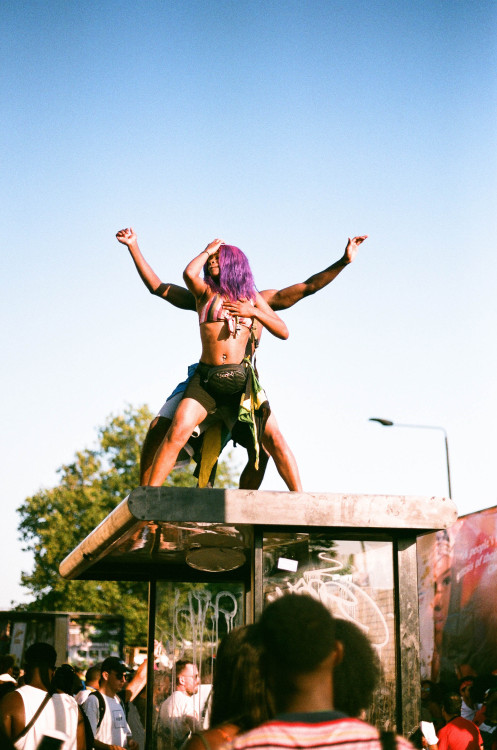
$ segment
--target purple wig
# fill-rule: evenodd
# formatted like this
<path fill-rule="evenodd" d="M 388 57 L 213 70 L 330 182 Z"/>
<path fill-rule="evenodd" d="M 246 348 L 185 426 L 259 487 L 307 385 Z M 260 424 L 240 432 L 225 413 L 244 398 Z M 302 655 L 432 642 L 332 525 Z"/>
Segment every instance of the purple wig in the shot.
<path fill-rule="evenodd" d="M 218 284 L 211 277 L 208 270 L 208 262 L 204 266 L 204 279 L 210 288 L 226 297 L 232 301 L 243 299 L 254 299 L 256 290 L 254 281 L 248 260 L 244 253 L 239 248 L 230 245 L 222 244 L 219 249 L 219 265 L 220 271 Z"/>

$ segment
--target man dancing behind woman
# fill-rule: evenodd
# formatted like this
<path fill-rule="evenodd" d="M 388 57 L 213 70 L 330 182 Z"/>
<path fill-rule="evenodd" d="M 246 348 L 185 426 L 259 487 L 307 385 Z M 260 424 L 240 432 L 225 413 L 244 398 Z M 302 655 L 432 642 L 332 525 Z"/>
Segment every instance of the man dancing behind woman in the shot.
<path fill-rule="evenodd" d="M 250 363 L 244 356 L 247 344 L 256 320 L 278 338 L 289 338 L 286 325 L 257 292 L 247 258 L 239 249 L 217 239 L 189 263 L 184 272 L 185 283 L 195 298 L 199 318 L 202 352 L 199 364 L 176 411 L 171 425 L 155 456 L 149 481 L 149 486 L 161 486 L 174 466 L 178 455 L 193 431 L 209 415 L 216 414 L 216 419 L 221 419 L 231 428 L 237 420 L 239 405 L 247 383 L 252 386 L 251 398 L 262 396 L 256 392 L 259 387 Z M 262 424 L 255 434 L 256 439 L 263 433 Z"/>
<path fill-rule="evenodd" d="M 258 468 L 256 469 L 257 458 L 252 440 L 244 441 L 239 432 L 234 437 L 235 442 L 244 446 L 248 453 L 248 461 L 240 476 L 239 489 L 258 489 L 262 482 L 270 455 L 280 475 L 290 491 L 302 491 L 302 486 L 295 458 L 278 425 L 272 410 L 266 422 L 262 441 L 263 449 L 258 456 Z M 368 238 L 364 234 L 348 240 L 344 253 L 339 259 L 323 270 L 315 273 L 305 280 L 280 289 L 266 289 L 260 291 L 261 296 L 274 311 L 285 310 L 328 286 L 356 257 L 359 246 Z M 149 292 L 179 309 L 196 312 L 196 299 L 186 288 L 168 282 L 162 282 L 144 258 L 138 245 L 137 236 L 131 227 L 117 231 L 116 239 L 128 248 L 139 275 Z M 177 386 L 151 422 L 142 447 L 140 462 L 140 484 L 147 486 L 155 455 L 172 421 L 174 414 L 188 383 L 189 378 Z M 255 335 L 248 340 L 246 356 L 254 357 L 254 350 L 259 342 L 263 327 L 259 326 Z M 195 448 L 189 440 L 188 451 L 180 451 L 178 461 L 183 461 Z M 188 368 L 191 377 L 196 367 L 196 363 Z"/>

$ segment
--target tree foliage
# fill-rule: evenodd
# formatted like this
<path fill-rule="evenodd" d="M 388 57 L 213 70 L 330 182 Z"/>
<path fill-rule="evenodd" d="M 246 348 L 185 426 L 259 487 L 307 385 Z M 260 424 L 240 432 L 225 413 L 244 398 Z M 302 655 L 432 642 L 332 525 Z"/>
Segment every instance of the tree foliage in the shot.
<path fill-rule="evenodd" d="M 98 446 L 94 449 L 85 449 L 76 453 L 74 461 L 58 468 L 59 484 L 51 489 L 43 489 L 25 501 L 18 509 L 21 518 L 19 530 L 24 549 L 33 553 L 34 563 L 32 573 L 21 573 L 21 584 L 33 595 L 33 601 L 18 608 L 40 611 L 86 611 L 125 615 L 126 624 L 126 639 L 129 644 L 143 643 L 146 639 L 147 627 L 147 584 L 142 582 L 88 581 L 69 581 L 62 578 L 58 573 L 59 564 L 139 483 L 139 463 L 140 449 L 152 416 L 146 405 L 138 408 L 128 407 L 122 415 L 110 416 L 105 425 L 98 429 Z M 196 482 L 189 468 L 172 472 L 167 483 L 182 486 L 195 486 Z M 228 464 L 221 460 L 217 486 L 234 486 L 232 472 Z"/>

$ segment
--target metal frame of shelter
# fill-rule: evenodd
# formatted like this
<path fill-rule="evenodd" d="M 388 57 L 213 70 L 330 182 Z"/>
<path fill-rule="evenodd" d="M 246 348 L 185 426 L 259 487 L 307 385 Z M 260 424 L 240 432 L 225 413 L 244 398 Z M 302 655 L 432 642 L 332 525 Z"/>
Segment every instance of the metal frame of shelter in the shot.
<path fill-rule="evenodd" d="M 116 580 L 145 580 L 149 582 L 149 624 L 147 685 L 152 686 L 154 662 L 153 657 L 157 582 L 222 582 L 237 581 L 244 584 L 245 622 L 257 620 L 264 606 L 263 579 L 264 575 L 263 538 L 265 533 L 295 535 L 315 533 L 332 534 L 335 540 L 357 540 L 363 542 L 386 541 L 392 543 L 395 649 L 395 721 L 397 732 L 407 734 L 418 726 L 420 709 L 419 666 L 419 636 L 416 540 L 419 535 L 450 527 L 457 518 L 457 509 L 451 499 L 435 497 L 279 492 L 166 487 L 160 488 L 142 487 L 135 490 L 74 549 L 60 565 L 61 576 L 70 579 Z M 146 736 L 151 737 L 152 701 L 148 700 Z"/>

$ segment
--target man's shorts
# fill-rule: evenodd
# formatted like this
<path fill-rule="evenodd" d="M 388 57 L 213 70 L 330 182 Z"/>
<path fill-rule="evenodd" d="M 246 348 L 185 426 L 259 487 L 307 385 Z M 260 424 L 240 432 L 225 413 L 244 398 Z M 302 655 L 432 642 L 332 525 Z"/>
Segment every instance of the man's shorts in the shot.
<path fill-rule="evenodd" d="M 188 366 L 188 375 L 187 379 L 178 384 L 159 411 L 157 416 L 172 419 L 184 392 L 190 380 L 197 368 L 198 363 L 195 363 Z"/>

